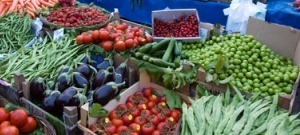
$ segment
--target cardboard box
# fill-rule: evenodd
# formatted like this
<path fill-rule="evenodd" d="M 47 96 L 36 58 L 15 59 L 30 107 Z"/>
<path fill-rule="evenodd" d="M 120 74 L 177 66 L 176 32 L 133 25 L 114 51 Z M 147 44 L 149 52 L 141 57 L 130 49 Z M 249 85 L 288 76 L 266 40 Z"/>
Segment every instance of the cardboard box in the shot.
<path fill-rule="evenodd" d="M 154 18 L 159 18 L 159 19 L 163 18 L 165 22 L 166 21 L 170 21 L 174 20 L 174 18 L 182 16 L 180 15 L 185 15 L 196 14 L 198 22 L 199 22 L 199 28 L 198 26 L 199 36 L 197 37 L 179 37 L 173 38 L 179 41 L 186 42 L 196 42 L 200 41 L 201 37 L 200 36 L 201 31 L 200 26 L 200 21 L 197 10 L 195 9 L 171 9 L 169 10 L 160 10 L 152 11 L 152 34 L 154 41 L 158 42 L 166 38 L 171 38 L 169 37 L 155 37 L 154 34 Z"/>
<path fill-rule="evenodd" d="M 286 26 L 276 24 L 272 24 L 261 20 L 250 17 L 248 22 L 246 34 L 255 36 L 255 39 L 268 46 L 271 50 L 280 55 L 292 59 L 294 64 L 300 67 L 300 31 L 296 29 Z M 292 93 L 287 95 L 284 95 L 279 98 L 279 106 L 284 109 L 288 110 L 290 113 L 292 108 L 299 83 L 300 74 L 299 74 L 295 82 Z M 206 74 L 204 70 L 200 68 L 198 70 L 197 76 L 198 82 L 205 83 L 206 85 L 205 78 Z M 224 85 L 220 85 L 212 84 L 213 85 L 213 89 L 211 90 L 217 91 L 224 92 Z M 250 93 L 246 93 L 247 97 L 252 95 Z"/>
<path fill-rule="evenodd" d="M 123 104 L 126 103 L 127 98 L 132 95 L 136 92 L 146 87 L 152 87 L 159 93 L 157 94 L 162 94 L 162 90 L 166 89 L 165 88 L 157 84 L 151 82 L 150 76 L 148 75 L 147 71 L 144 70 L 140 72 L 140 81 L 136 83 L 129 88 L 127 90 L 120 94 L 120 99 L 119 101 L 115 100 L 110 101 L 108 104 L 103 107 L 104 108 L 109 111 L 111 111 L 116 108 L 119 104 Z M 97 118 L 93 118 L 88 115 L 88 108 L 89 108 L 88 104 L 86 104 L 81 107 L 81 119 L 77 124 L 77 125 L 84 133 L 84 135 L 97 135 L 87 128 L 88 127 L 92 124 L 96 122 Z M 179 93 L 181 97 L 184 102 L 189 103 L 189 100 L 187 96 Z"/>

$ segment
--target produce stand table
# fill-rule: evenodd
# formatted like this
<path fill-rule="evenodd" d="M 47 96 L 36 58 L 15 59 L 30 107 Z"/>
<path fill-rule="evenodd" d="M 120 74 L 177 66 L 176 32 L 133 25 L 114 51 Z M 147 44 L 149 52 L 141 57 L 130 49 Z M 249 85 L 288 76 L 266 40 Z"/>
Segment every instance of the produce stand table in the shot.
<path fill-rule="evenodd" d="M 196 0 L 183 0 L 177 1 L 169 0 L 159 1 L 145 0 L 141 0 L 141 8 L 139 8 L 136 1 L 134 1 L 134 10 L 131 10 L 131 1 L 122 1 L 122 2 L 114 0 L 78 0 L 81 2 L 86 3 L 90 3 L 92 2 L 106 9 L 111 12 L 116 8 L 119 8 L 121 17 L 130 20 L 149 25 L 151 24 L 151 11 L 156 10 L 160 10 L 164 9 L 168 7 L 172 9 L 178 8 L 182 8 L 186 9 L 191 8 L 197 8 L 201 22 L 207 22 L 215 24 L 215 23 L 219 23 L 226 26 L 227 16 L 224 16 L 223 9 L 228 8 L 229 4 L 228 3 L 216 2 L 209 1 L 205 2 Z M 300 13 L 293 8 L 291 3 L 294 0 L 270 0 L 266 3 L 268 4 L 267 8 L 266 19 L 268 22 L 291 26 L 295 28 L 300 29 L 300 25 L 297 23 L 300 18 Z"/>

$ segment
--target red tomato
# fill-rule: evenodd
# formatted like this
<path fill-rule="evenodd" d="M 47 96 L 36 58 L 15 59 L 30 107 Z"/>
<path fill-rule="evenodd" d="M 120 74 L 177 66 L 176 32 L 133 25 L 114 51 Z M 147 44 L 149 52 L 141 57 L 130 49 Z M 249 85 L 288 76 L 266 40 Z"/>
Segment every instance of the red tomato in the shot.
<path fill-rule="evenodd" d="M 135 123 L 131 123 L 129 126 L 129 130 L 130 129 L 134 132 L 140 133 L 141 130 L 141 126 L 139 124 Z"/>
<path fill-rule="evenodd" d="M 138 39 L 139 45 L 143 45 L 147 43 L 146 39 L 142 37 L 139 37 Z"/>
<path fill-rule="evenodd" d="M 99 38 L 103 41 L 106 41 L 110 39 L 110 35 L 108 31 L 104 30 L 100 30 L 99 34 Z"/>
<path fill-rule="evenodd" d="M 146 36 L 146 39 L 147 43 L 153 42 L 153 37 L 151 36 Z"/>
<path fill-rule="evenodd" d="M 167 108 L 165 109 L 169 108 L 168 107 L 166 103 L 165 102 L 161 102 L 158 104 L 158 108 L 159 107 L 163 109 Z"/>
<path fill-rule="evenodd" d="M 152 134 L 155 130 L 155 126 L 151 123 L 147 123 L 143 125 L 141 129 L 142 134 L 145 135 L 152 135 Z"/>
<path fill-rule="evenodd" d="M 4 121 L 8 120 L 9 116 L 9 114 L 10 113 L 6 112 L 6 109 L 1 107 L 0 110 L 0 123 Z"/>
<path fill-rule="evenodd" d="M 149 117 L 152 113 L 148 110 L 142 110 L 140 115 L 145 117 Z"/>
<path fill-rule="evenodd" d="M 165 121 L 166 117 L 167 118 L 165 114 L 161 113 L 158 113 L 157 116 L 160 122 L 161 121 Z"/>
<path fill-rule="evenodd" d="M 110 134 L 112 134 L 116 133 L 117 128 L 115 127 L 117 126 L 111 125 L 105 127 L 106 131 Z"/>
<path fill-rule="evenodd" d="M 133 48 L 134 44 L 134 40 L 132 39 L 127 39 L 126 41 L 125 39 L 126 48 L 130 49 Z"/>
<path fill-rule="evenodd" d="M 150 101 L 145 97 L 143 97 L 143 98 L 139 100 L 139 104 L 146 104 Z"/>
<path fill-rule="evenodd" d="M 171 110 L 167 108 L 164 108 L 162 112 L 164 115 L 165 113 L 165 116 L 169 117 L 171 114 Z"/>
<path fill-rule="evenodd" d="M 138 32 L 139 30 L 139 28 L 135 26 L 135 27 L 132 28 L 133 33 L 134 32 Z"/>
<path fill-rule="evenodd" d="M 100 32 L 98 30 L 95 30 L 92 32 L 92 36 L 95 42 L 97 40 L 100 38 Z"/>
<path fill-rule="evenodd" d="M 6 126 L 10 126 L 11 125 L 9 121 L 3 121 L 0 125 L 0 129 Z"/>
<path fill-rule="evenodd" d="M 151 109 L 151 113 L 153 114 L 157 114 L 161 112 L 161 110 L 159 108 L 155 107 Z"/>
<path fill-rule="evenodd" d="M 141 111 L 146 110 L 147 109 L 147 105 L 145 104 L 140 104 L 136 107 Z"/>
<path fill-rule="evenodd" d="M 93 124 L 88 128 L 93 132 L 97 131 L 95 124 Z"/>
<path fill-rule="evenodd" d="M 37 128 L 37 122 L 33 117 L 29 116 L 27 120 L 27 124 L 26 122 L 25 126 L 21 127 L 20 130 L 21 133 L 29 133 L 33 131 Z"/>
<path fill-rule="evenodd" d="M 157 125 L 157 128 L 160 132 L 163 128 L 167 128 L 168 126 L 166 122 L 161 122 Z"/>
<path fill-rule="evenodd" d="M 152 95 L 148 97 L 149 101 L 152 101 L 156 103 L 157 104 L 158 104 L 160 99 L 155 95 L 153 93 Z"/>
<path fill-rule="evenodd" d="M 122 104 L 120 104 L 117 106 L 117 110 L 124 110 L 128 109 L 126 105 Z"/>
<path fill-rule="evenodd" d="M 159 120 L 157 116 L 152 114 L 153 115 L 149 116 L 150 122 L 154 124 L 154 125 L 158 125 L 160 121 Z"/>
<path fill-rule="evenodd" d="M 150 96 L 153 94 L 153 88 L 150 87 L 145 89 L 143 95 L 144 93 L 144 96 L 148 98 Z"/>
<path fill-rule="evenodd" d="M 155 130 L 152 134 L 153 135 L 160 135 L 160 131 L 159 130 Z"/>
<path fill-rule="evenodd" d="M 28 116 L 28 114 L 25 110 L 21 109 L 18 109 L 14 110 L 12 114 L 10 116 L 10 121 L 11 125 L 13 125 L 19 128 L 23 127 L 27 122 Z"/>
<path fill-rule="evenodd" d="M 117 128 L 117 133 L 120 134 L 123 132 L 125 132 L 129 129 L 128 128 L 127 126 L 121 126 Z"/>
<path fill-rule="evenodd" d="M 109 25 L 106 27 L 107 32 L 108 31 L 111 31 L 115 28 L 113 26 Z"/>
<path fill-rule="evenodd" d="M 146 123 L 146 121 L 145 117 L 137 116 L 134 121 L 136 123 L 140 125 L 142 125 Z"/>
<path fill-rule="evenodd" d="M 126 104 L 127 108 L 134 108 L 136 106 L 131 102 L 127 102 Z"/>
<path fill-rule="evenodd" d="M 136 117 L 140 115 L 140 110 L 139 109 L 134 107 L 135 108 L 130 108 L 130 114 L 134 117 Z"/>
<path fill-rule="evenodd" d="M 180 116 L 182 113 L 182 111 L 178 109 L 174 109 L 171 111 L 174 111 L 178 113 Z"/>
<path fill-rule="evenodd" d="M 114 120 L 112 119 L 117 119 L 119 117 L 116 112 L 118 111 L 114 110 L 110 112 L 109 113 L 109 119 Z"/>
<path fill-rule="evenodd" d="M 168 123 L 172 123 L 172 125 L 176 124 L 177 123 L 174 119 L 173 117 L 170 117 L 166 118 L 165 122 Z"/>
<path fill-rule="evenodd" d="M 132 95 L 128 97 L 126 101 L 126 103 L 134 103 L 134 96 Z"/>
<path fill-rule="evenodd" d="M 123 22 L 121 25 L 125 28 L 123 29 L 127 29 L 128 27 L 128 25 L 127 24 Z"/>
<path fill-rule="evenodd" d="M 124 25 L 120 24 L 116 26 L 116 29 L 119 30 L 124 31 L 126 28 L 125 29 Z"/>
<path fill-rule="evenodd" d="M 121 51 L 125 51 L 126 50 L 126 46 L 124 42 L 125 41 L 119 41 L 115 43 L 115 46 L 116 50 Z"/>
<path fill-rule="evenodd" d="M 147 103 L 147 108 L 150 109 L 154 108 L 155 107 L 155 103 L 152 101 L 151 101 Z"/>
<path fill-rule="evenodd" d="M 130 125 L 132 122 L 133 124 L 134 118 L 131 114 L 127 115 L 123 115 L 122 117 L 122 121 L 123 121 L 125 125 Z"/>
<path fill-rule="evenodd" d="M 130 135 L 139 135 L 139 133 L 135 132 L 131 132 Z"/>
<path fill-rule="evenodd" d="M 5 126 L 5 127 L 0 129 L 0 135 L 19 135 L 19 131 L 17 127 L 15 126 Z"/>
<path fill-rule="evenodd" d="M 102 41 L 102 46 L 105 51 L 109 52 L 113 50 L 114 48 L 114 46 L 111 41 L 104 41 L 103 43 Z"/>
<path fill-rule="evenodd" d="M 84 42 L 84 40 L 83 35 L 78 35 L 76 38 L 76 42 L 79 44 L 83 44 Z"/>
<path fill-rule="evenodd" d="M 139 44 L 140 46 L 138 39 L 139 38 L 134 38 L 134 47 L 138 46 Z"/>
<path fill-rule="evenodd" d="M 128 33 L 125 38 L 128 39 L 134 39 L 134 34 L 132 33 Z"/>
<path fill-rule="evenodd" d="M 85 44 L 89 44 L 93 42 L 93 38 L 91 34 L 92 33 L 88 33 L 83 35 L 83 40 Z"/>
<path fill-rule="evenodd" d="M 160 102 L 166 102 L 166 98 L 167 97 L 163 96 L 160 98 Z"/>
<path fill-rule="evenodd" d="M 112 124 L 116 127 L 118 128 L 119 127 L 124 125 L 123 121 L 120 119 L 112 119 Z"/>
<path fill-rule="evenodd" d="M 134 96 L 143 97 L 143 93 L 140 91 L 136 91 L 138 92 L 135 92 Z"/>
<path fill-rule="evenodd" d="M 170 117 L 173 117 L 176 122 L 178 122 L 181 116 L 179 115 L 182 115 L 177 113 L 179 112 L 172 110 L 171 113 Z"/>

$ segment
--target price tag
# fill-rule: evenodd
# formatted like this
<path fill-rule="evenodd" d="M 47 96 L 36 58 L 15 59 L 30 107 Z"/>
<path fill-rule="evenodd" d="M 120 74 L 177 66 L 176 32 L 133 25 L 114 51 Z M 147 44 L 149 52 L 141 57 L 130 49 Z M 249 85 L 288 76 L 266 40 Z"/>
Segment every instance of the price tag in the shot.
<path fill-rule="evenodd" d="M 201 40 L 205 40 L 207 38 L 208 30 L 203 28 L 200 28 L 200 34 Z"/>
<path fill-rule="evenodd" d="M 64 34 L 64 28 L 60 28 L 62 29 L 55 30 L 54 33 L 53 39 L 59 41 L 60 41 L 61 38 Z"/>

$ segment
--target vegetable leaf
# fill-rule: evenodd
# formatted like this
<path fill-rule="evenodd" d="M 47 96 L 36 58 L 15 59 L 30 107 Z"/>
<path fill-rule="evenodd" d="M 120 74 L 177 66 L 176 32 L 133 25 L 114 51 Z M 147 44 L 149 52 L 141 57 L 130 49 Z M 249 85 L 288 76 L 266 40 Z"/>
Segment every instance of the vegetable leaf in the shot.
<path fill-rule="evenodd" d="M 225 84 L 231 81 L 233 78 L 232 76 L 228 77 L 226 79 L 222 80 L 219 81 L 220 84 Z"/>
<path fill-rule="evenodd" d="M 214 76 L 209 73 L 207 73 L 206 76 L 206 82 L 211 82 L 212 80 L 213 82 Z"/>
<path fill-rule="evenodd" d="M 95 103 L 93 103 L 92 107 L 89 108 L 89 115 L 92 117 L 106 117 L 108 115 L 108 111 L 103 108 L 102 108 L 101 104 Z"/>
<path fill-rule="evenodd" d="M 171 90 L 164 90 L 163 93 L 166 97 L 166 101 L 168 105 L 171 109 L 176 108 L 181 108 L 182 102 L 180 95 L 176 92 Z"/>

